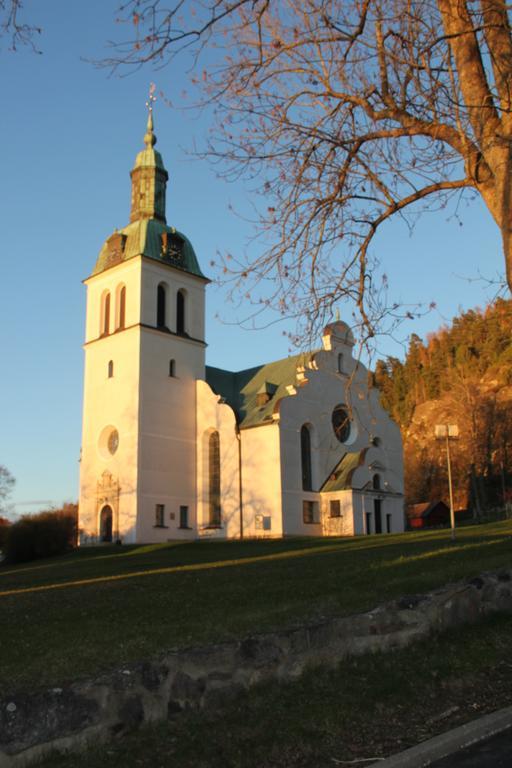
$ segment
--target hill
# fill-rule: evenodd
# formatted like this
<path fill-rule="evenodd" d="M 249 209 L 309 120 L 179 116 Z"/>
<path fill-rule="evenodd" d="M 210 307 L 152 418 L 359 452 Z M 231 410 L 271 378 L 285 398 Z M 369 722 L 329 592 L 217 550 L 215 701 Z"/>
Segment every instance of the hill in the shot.
<path fill-rule="evenodd" d="M 499 299 L 484 309 L 470 310 L 455 318 L 451 326 L 444 326 L 423 341 L 415 333 L 411 336 L 407 354 L 403 362 L 394 356 L 378 362 L 373 377 L 373 383 L 380 389 L 382 402 L 401 427 L 404 444 L 407 503 L 415 503 L 434 498 L 445 498 L 447 485 L 444 447 L 434 439 L 435 424 L 458 424 L 460 437 L 452 453 L 457 507 L 470 507 L 477 516 L 487 509 L 505 503 L 511 494 L 512 404 L 512 300 Z"/>

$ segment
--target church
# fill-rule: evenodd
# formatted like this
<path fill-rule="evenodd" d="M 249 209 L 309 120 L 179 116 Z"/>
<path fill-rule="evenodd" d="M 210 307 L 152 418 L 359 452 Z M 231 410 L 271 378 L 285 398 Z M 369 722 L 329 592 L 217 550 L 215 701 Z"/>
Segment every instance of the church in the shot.
<path fill-rule="evenodd" d="M 368 371 L 353 356 L 354 339 L 350 328 L 339 320 L 326 326 L 318 349 L 236 372 L 205 365 L 205 293 L 209 280 L 204 275 L 189 238 L 166 222 L 166 183 L 169 178 L 156 144 L 151 107 L 144 142 L 131 173 L 131 222 L 106 239 L 86 284 L 87 298 L 82 449 L 80 471 L 79 527 L 82 545 L 101 542 L 148 543 L 180 539 L 226 539 L 295 536 L 344 536 L 393 533 L 404 531 L 402 442 L 399 429 L 380 404 L 377 391 L 368 388 Z"/>

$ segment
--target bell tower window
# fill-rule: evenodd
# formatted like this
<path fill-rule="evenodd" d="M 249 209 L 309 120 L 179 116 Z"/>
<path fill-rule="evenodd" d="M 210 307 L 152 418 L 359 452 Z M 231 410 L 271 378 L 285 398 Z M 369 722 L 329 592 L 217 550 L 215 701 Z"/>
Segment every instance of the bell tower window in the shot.
<path fill-rule="evenodd" d="M 157 292 L 157 327 L 162 328 L 166 327 L 166 286 L 162 283 L 158 285 Z"/>
<path fill-rule="evenodd" d="M 114 365 L 113 360 L 110 360 L 108 363 L 108 378 L 113 378 L 114 374 Z"/>
<path fill-rule="evenodd" d="M 110 292 L 103 293 L 101 308 L 100 335 L 104 336 L 109 334 L 110 330 L 110 305 L 111 301 L 110 296 Z"/>
<path fill-rule="evenodd" d="M 179 290 L 177 294 L 176 307 L 176 332 L 182 336 L 185 332 L 185 294 L 183 290 Z"/>
<path fill-rule="evenodd" d="M 117 322 L 116 326 L 117 330 L 121 330 L 125 328 L 126 308 L 126 288 L 123 284 L 122 286 L 118 287 L 117 294 Z"/>

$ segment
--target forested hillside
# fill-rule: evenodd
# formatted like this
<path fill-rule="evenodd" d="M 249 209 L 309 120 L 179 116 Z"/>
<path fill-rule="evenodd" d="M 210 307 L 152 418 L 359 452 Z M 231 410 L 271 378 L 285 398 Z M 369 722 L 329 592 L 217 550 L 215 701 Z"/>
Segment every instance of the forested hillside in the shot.
<path fill-rule="evenodd" d="M 414 503 L 435 498 L 447 499 L 445 444 L 435 441 L 434 428 L 436 424 L 458 424 L 461 438 L 454 443 L 452 452 L 457 507 L 470 505 L 476 515 L 488 507 L 500 505 L 512 489 L 512 301 L 500 299 L 483 310 L 471 310 L 455 318 L 451 327 L 444 326 L 424 342 L 416 335 L 411 336 L 408 352 L 403 362 L 394 357 L 378 362 L 373 376 L 375 385 L 380 389 L 382 402 L 401 427 L 404 441 L 407 503 Z"/>

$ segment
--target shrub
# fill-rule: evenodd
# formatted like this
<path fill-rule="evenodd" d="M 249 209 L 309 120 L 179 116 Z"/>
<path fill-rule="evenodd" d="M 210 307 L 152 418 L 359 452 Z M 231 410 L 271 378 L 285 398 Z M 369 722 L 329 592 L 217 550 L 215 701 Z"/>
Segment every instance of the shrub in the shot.
<path fill-rule="evenodd" d="M 72 504 L 61 510 L 44 512 L 36 515 L 22 517 L 19 521 L 8 527 L 4 547 L 4 554 L 8 563 L 26 562 L 30 560 L 62 554 L 76 546 L 77 532 L 77 516 Z"/>
<path fill-rule="evenodd" d="M 5 518 L 0 516 L 0 551 L 3 551 L 5 544 L 8 528 L 10 525 L 10 521 Z"/>

